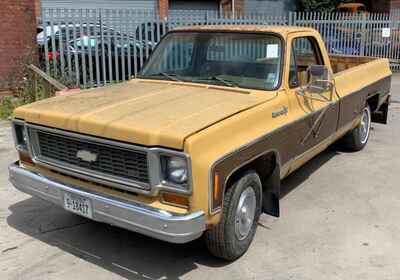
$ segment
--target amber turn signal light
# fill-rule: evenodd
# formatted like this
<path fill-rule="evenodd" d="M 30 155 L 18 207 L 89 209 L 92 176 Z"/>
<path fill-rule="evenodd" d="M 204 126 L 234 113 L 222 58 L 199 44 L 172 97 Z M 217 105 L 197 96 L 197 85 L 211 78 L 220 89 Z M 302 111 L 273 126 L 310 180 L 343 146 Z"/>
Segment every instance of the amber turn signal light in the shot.
<path fill-rule="evenodd" d="M 188 197 L 176 194 L 168 193 L 163 193 L 162 196 L 163 202 L 174 205 L 179 206 L 186 207 L 184 208 L 189 208 L 189 199 Z"/>
<path fill-rule="evenodd" d="M 213 193 L 214 201 L 217 201 L 219 198 L 219 177 L 218 173 L 215 173 L 214 178 Z"/>

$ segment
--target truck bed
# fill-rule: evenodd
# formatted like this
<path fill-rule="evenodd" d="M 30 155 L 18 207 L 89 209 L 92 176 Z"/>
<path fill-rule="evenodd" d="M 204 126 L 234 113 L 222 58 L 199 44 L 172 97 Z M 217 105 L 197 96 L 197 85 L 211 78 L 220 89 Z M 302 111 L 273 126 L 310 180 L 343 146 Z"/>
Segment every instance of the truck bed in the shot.
<path fill-rule="evenodd" d="M 384 104 L 388 104 L 391 85 L 391 72 L 388 59 L 365 57 L 339 56 L 331 56 L 331 64 L 334 74 L 334 79 L 337 92 L 344 101 L 342 110 L 353 111 L 364 107 L 367 99 L 373 113 L 373 121 L 382 123 L 386 123 L 387 119 L 387 109 L 380 107 Z M 383 119 L 375 116 L 383 115 Z"/>
<path fill-rule="evenodd" d="M 378 60 L 378 58 L 361 56 L 354 56 L 334 55 L 330 55 L 331 66 L 334 73 L 342 72 L 343 71 L 360 65 L 368 63 L 375 60 Z"/>
<path fill-rule="evenodd" d="M 390 89 L 390 77 L 392 73 L 390 69 L 388 59 L 368 57 L 342 56 L 330 56 L 331 61 L 331 65 L 334 75 L 335 84 L 339 93 L 347 94 L 352 93 L 373 84 L 380 82 L 385 79 L 389 81 L 385 83 L 386 88 Z M 375 91 L 380 92 L 377 88 Z"/>

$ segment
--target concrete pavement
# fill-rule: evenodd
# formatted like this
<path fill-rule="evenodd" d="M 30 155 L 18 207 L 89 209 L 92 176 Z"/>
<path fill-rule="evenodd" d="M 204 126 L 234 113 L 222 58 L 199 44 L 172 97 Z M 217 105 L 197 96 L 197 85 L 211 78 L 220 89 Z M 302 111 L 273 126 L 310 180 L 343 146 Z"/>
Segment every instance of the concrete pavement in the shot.
<path fill-rule="evenodd" d="M 263 215 L 254 241 L 248 253 L 235 263 L 225 263 L 210 256 L 201 240 L 184 245 L 169 244 L 107 225 L 92 222 L 66 212 L 58 207 L 16 191 L 8 182 L 7 165 L 16 159 L 9 126 L 6 122 L 0 122 L 0 279 L 75 279 L 236 279 L 272 279 L 276 280 L 339 279 L 387 279 L 400 280 L 400 79 L 400 75 L 393 80 L 393 103 L 390 116 L 390 124 L 386 126 L 374 124 L 370 142 L 364 151 L 357 153 L 344 153 L 330 149 L 317 157 L 283 182 L 285 195 L 281 201 L 281 218 L 277 219 Z"/>

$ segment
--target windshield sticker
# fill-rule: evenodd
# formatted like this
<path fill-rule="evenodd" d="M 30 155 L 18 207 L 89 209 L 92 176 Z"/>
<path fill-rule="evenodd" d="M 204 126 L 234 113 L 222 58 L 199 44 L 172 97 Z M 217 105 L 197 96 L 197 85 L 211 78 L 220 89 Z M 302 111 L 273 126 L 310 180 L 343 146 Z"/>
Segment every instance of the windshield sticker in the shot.
<path fill-rule="evenodd" d="M 270 44 L 268 45 L 267 46 L 267 53 L 266 58 L 269 59 L 274 59 L 279 57 L 279 45 L 277 44 Z"/>

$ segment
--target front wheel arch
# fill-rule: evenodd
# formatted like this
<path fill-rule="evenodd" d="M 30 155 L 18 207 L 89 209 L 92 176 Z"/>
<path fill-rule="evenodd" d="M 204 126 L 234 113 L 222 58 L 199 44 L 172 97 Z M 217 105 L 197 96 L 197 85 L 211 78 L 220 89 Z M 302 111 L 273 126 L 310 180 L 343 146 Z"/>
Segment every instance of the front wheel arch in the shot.
<path fill-rule="evenodd" d="M 279 217 L 280 213 L 280 208 L 279 204 L 281 180 L 280 179 L 280 158 L 277 151 L 269 151 L 259 156 L 244 164 L 235 170 L 227 177 L 225 186 L 224 187 L 224 193 L 241 177 L 249 170 L 253 170 L 259 174 L 262 184 L 262 205 L 263 203 L 262 212 L 275 217 Z"/>

